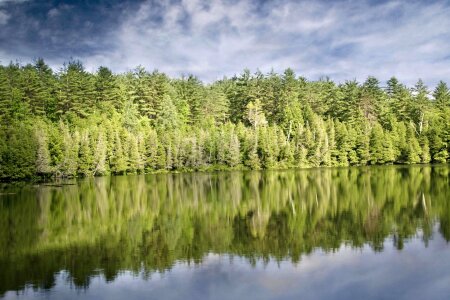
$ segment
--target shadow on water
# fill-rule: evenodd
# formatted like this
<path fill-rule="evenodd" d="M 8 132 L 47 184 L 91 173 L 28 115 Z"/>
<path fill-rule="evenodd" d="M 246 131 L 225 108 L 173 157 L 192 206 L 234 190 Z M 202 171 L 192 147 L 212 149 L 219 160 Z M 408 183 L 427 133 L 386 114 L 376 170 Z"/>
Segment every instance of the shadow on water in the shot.
<path fill-rule="evenodd" d="M 55 277 L 62 271 L 67 272 L 69 283 L 77 288 L 89 288 L 91 277 L 101 274 L 107 282 L 114 281 L 120 272 L 127 271 L 149 277 L 154 273 L 168 271 L 179 261 L 200 264 L 210 252 L 242 257 L 252 265 L 270 260 L 300 263 L 302 256 L 312 253 L 317 249 L 327 252 L 337 251 L 343 244 L 353 248 L 361 248 L 368 245 L 374 251 L 382 251 L 388 237 L 397 249 L 402 249 L 409 239 L 416 237 L 419 230 L 425 246 L 433 236 L 433 228 L 437 226 L 439 234 L 448 242 L 450 238 L 450 168 L 446 166 L 415 166 L 411 167 L 373 167 L 284 171 L 204 173 L 105 177 L 80 180 L 75 185 L 62 183 L 31 186 L 2 186 L 0 199 L 0 297 L 8 291 L 20 291 L 26 286 L 39 290 L 51 290 L 55 285 Z"/>

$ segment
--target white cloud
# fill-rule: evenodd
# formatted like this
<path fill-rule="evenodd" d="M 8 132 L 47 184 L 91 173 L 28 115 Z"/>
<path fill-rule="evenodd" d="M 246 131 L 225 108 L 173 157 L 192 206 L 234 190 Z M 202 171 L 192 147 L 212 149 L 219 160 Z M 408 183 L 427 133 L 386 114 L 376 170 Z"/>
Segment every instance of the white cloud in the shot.
<path fill-rule="evenodd" d="M 175 6 L 162 5 L 158 10 L 149 2 L 144 3 L 123 22 L 113 39 L 116 47 L 109 53 L 87 59 L 89 64 L 104 63 L 122 71 L 141 64 L 151 69 L 156 68 L 174 75 L 191 72 L 207 80 L 241 72 L 245 68 L 266 72 L 272 69 L 279 72 L 288 67 L 292 67 L 299 73 L 313 79 L 328 75 L 339 81 L 356 78 L 363 81 L 368 75 L 375 75 L 384 81 L 393 75 L 410 84 L 422 77 L 427 82 L 435 83 L 438 79 L 450 78 L 450 61 L 439 61 L 450 51 L 450 8 L 442 3 L 430 5 L 420 3 L 392 2 L 371 7 L 366 3 L 291 2 L 287 1 L 270 5 L 264 12 L 257 12 L 251 1 L 240 1 L 234 4 L 227 4 L 218 0 L 211 1 L 206 9 L 200 1 L 187 1 Z M 151 21 L 156 13 L 162 21 L 159 25 Z M 185 15 L 189 16 L 186 29 Z"/>
<path fill-rule="evenodd" d="M 10 18 L 10 16 L 5 12 L 1 10 L 0 11 L 0 25 L 3 25 L 7 24 L 7 23 Z"/>
<path fill-rule="evenodd" d="M 0 0 L 0 8 L 3 4 L 4 5 L 9 3 L 16 4 L 29 1 L 30 0 Z"/>
<path fill-rule="evenodd" d="M 314 80 L 326 75 L 337 81 L 356 79 L 362 82 L 368 75 L 373 75 L 384 81 L 394 75 L 407 84 L 413 84 L 420 76 L 429 86 L 441 79 L 448 81 L 450 77 L 450 3 L 446 1 L 436 1 L 432 3 L 403 1 L 399 0 L 378 4 L 371 4 L 366 1 L 340 1 L 336 2 L 322 1 L 263 1 L 259 4 L 251 0 L 233 1 L 212 0 L 207 2 L 196 0 L 183 0 L 176 4 L 154 0 L 144 2 L 135 9 L 131 5 L 110 29 L 109 33 L 79 41 L 86 45 L 86 51 L 78 57 L 84 62 L 88 69 L 94 70 L 100 65 L 107 65 L 120 72 L 142 65 L 151 70 L 156 68 L 176 77 L 183 73 L 193 73 L 204 80 L 211 80 L 240 73 L 245 68 L 267 72 L 273 69 L 279 73 L 291 66 L 298 74 Z M 48 15 L 55 15 L 62 7 L 49 10 Z M 51 36 L 53 32 L 43 29 L 40 35 Z M 42 55 L 36 52 L 32 57 Z"/>
<path fill-rule="evenodd" d="M 47 14 L 49 16 L 47 17 L 53 18 L 51 17 L 56 17 L 60 14 L 60 10 L 57 8 L 53 8 L 49 10 Z"/>

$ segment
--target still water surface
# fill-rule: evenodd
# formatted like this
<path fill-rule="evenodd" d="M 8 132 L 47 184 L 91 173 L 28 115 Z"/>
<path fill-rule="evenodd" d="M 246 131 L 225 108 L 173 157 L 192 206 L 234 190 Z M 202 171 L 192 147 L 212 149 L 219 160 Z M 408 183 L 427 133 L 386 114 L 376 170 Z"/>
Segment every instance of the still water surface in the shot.
<path fill-rule="evenodd" d="M 0 298 L 11 299 L 313 299 L 449 299 L 450 289 L 450 166 L 414 166 L 410 167 L 376 167 L 255 172 L 230 172 L 106 177 L 48 184 L 19 186 L 3 185 L 0 189 Z"/>

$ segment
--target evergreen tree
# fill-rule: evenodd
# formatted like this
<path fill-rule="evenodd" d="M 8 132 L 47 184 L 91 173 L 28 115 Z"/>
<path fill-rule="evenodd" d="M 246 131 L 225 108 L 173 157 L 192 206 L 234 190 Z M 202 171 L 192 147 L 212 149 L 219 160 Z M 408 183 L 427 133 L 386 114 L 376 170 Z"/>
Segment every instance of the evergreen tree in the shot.
<path fill-rule="evenodd" d="M 110 69 L 106 67 L 101 66 L 98 70 L 95 77 L 94 81 L 95 103 L 100 104 L 106 102 L 116 103 L 117 99 L 118 93 L 117 89 L 119 87 L 116 85 L 115 78 Z"/>
<path fill-rule="evenodd" d="M 429 144 L 427 136 L 424 134 L 420 136 L 419 141 L 421 149 L 421 162 L 424 163 L 429 163 L 431 160 Z"/>
<path fill-rule="evenodd" d="M 76 175 L 78 169 L 79 139 L 79 135 L 78 131 L 75 131 L 72 136 L 66 124 L 60 121 L 59 128 L 62 135 L 62 155 L 63 159 L 58 167 L 58 171 L 60 172 L 62 176 L 67 177 L 71 177 Z"/>
<path fill-rule="evenodd" d="M 142 66 L 123 74 L 113 74 L 107 67 L 100 67 L 94 75 L 86 71 L 79 61 L 71 61 L 56 73 L 39 58 L 35 63 L 22 66 L 16 62 L 0 68 L 0 180 L 10 180 L 52 175 L 67 177 L 172 170 L 197 170 L 220 168 L 245 168 L 249 169 L 404 163 L 444 163 L 449 160 L 450 144 L 450 99 L 448 87 L 442 80 L 435 88 L 432 100 L 423 81 L 419 80 L 413 88 L 407 88 L 394 77 L 389 80 L 385 92 L 375 77 L 369 77 L 362 85 L 353 80 L 337 85 L 327 77 L 314 82 L 298 76 L 289 68 L 280 75 L 272 71 L 265 75 L 259 71 L 251 75 L 247 69 L 240 75 L 205 84 L 192 75 L 178 79 L 171 79 L 159 71 L 147 72 Z"/>
<path fill-rule="evenodd" d="M 131 173 L 138 172 L 136 171 L 141 171 L 143 167 L 143 163 L 140 156 L 138 142 L 136 138 L 133 134 L 129 133 L 128 132 L 127 137 L 128 152 L 127 159 L 128 157 L 127 166 L 127 171 Z"/>
<path fill-rule="evenodd" d="M 218 123 L 223 123 L 227 121 L 229 117 L 229 101 L 224 92 L 222 87 L 219 85 L 212 85 L 206 89 L 205 100 L 201 109 L 201 116 L 205 116 L 206 118 L 210 117 L 214 119 Z"/>
<path fill-rule="evenodd" d="M 440 109 L 442 109 L 446 107 L 450 107 L 450 91 L 445 82 L 441 81 L 440 81 L 436 87 L 433 93 L 433 97 L 434 97 L 436 104 L 436 106 Z"/>
<path fill-rule="evenodd" d="M 106 137 L 102 129 L 101 128 L 98 132 L 94 154 L 94 159 L 93 163 L 94 167 L 93 174 L 96 175 L 102 175 L 106 174 L 108 170 L 106 162 L 107 150 L 107 144 Z"/>
<path fill-rule="evenodd" d="M 362 86 L 361 94 L 360 99 L 359 106 L 363 114 L 366 119 L 373 122 L 378 119 L 378 115 L 381 109 L 382 102 L 384 101 L 384 93 L 379 86 L 379 82 L 375 77 L 369 76 Z"/>
<path fill-rule="evenodd" d="M 113 156 L 112 154 L 110 165 L 111 163 L 111 171 L 115 173 L 116 174 L 122 174 L 126 172 L 127 168 L 127 160 L 122 145 L 122 141 L 118 131 L 116 131 L 114 137 L 114 148 Z"/>
<path fill-rule="evenodd" d="M 9 116 L 12 103 L 11 102 L 11 89 L 9 81 L 6 70 L 3 66 L 0 66 L 0 117 L 2 117 Z"/>
<path fill-rule="evenodd" d="M 78 161 L 78 173 L 86 176 L 90 176 L 94 174 L 93 170 L 94 164 L 94 156 L 89 134 L 90 133 L 86 130 L 81 133 L 80 137 L 80 141 Z"/>
<path fill-rule="evenodd" d="M 229 167 L 234 167 L 240 164 L 241 160 L 240 155 L 240 144 L 237 135 L 232 132 L 231 133 L 229 138 L 229 142 L 227 150 L 225 153 L 225 161 Z"/>
<path fill-rule="evenodd" d="M 385 138 L 382 127 L 378 124 L 376 124 L 372 129 L 372 130 L 370 138 L 370 163 L 373 164 L 380 164 L 385 162 L 384 151 L 383 146 L 383 142 Z"/>
<path fill-rule="evenodd" d="M 428 90 L 426 86 L 420 78 L 414 88 L 415 95 L 413 104 L 411 108 L 411 118 L 418 128 L 419 135 L 421 134 L 423 129 L 423 125 L 425 121 L 425 112 L 429 104 L 428 96 L 429 94 Z"/>
<path fill-rule="evenodd" d="M 411 125 L 407 131 L 407 133 L 406 138 L 408 146 L 407 150 L 406 161 L 407 163 L 412 164 L 421 162 L 421 149 L 418 141 L 415 135 L 415 131 Z"/>
<path fill-rule="evenodd" d="M 37 151 L 36 164 L 36 171 L 38 175 L 48 175 L 52 173 L 52 169 L 50 163 L 51 163 L 50 159 L 50 155 L 48 147 L 48 140 L 45 127 L 41 124 L 36 130 Z"/>

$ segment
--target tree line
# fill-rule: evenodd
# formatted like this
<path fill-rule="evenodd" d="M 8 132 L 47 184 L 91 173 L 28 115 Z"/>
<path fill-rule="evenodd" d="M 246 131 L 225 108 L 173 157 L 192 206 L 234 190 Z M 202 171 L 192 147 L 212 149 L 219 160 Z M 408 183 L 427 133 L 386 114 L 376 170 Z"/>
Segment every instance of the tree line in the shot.
<path fill-rule="evenodd" d="M 248 169 L 393 164 L 444 163 L 449 160 L 450 144 L 450 92 L 445 82 L 441 81 L 432 92 L 420 79 L 411 89 L 393 77 L 383 86 L 374 76 L 361 83 L 352 80 L 338 84 L 326 78 L 318 81 L 310 81 L 288 69 L 281 74 L 244 71 L 239 75 L 205 84 L 193 75 L 171 78 L 158 71 L 150 72 L 141 67 L 119 75 L 102 66 L 94 73 L 87 72 L 80 61 L 71 61 L 55 72 L 41 58 L 31 64 L 23 65 L 15 63 L 0 67 L 0 180 L 10 180 L 57 176 L 68 177 L 169 171 L 231 169 Z"/>

